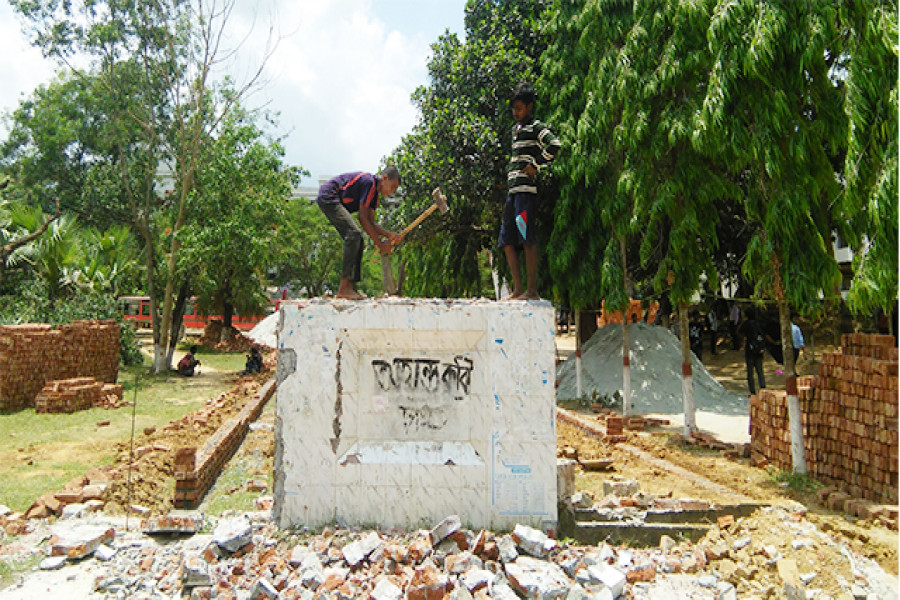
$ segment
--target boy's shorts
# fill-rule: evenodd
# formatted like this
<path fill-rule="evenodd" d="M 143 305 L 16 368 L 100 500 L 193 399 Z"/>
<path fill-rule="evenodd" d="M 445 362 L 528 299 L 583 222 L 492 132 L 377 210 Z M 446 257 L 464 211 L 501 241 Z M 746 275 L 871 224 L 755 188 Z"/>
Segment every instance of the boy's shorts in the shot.
<path fill-rule="evenodd" d="M 498 243 L 498 247 L 512 246 L 518 248 L 525 244 L 535 244 L 535 229 L 532 225 L 535 213 L 533 209 L 537 199 L 536 194 L 524 192 L 508 195 L 504 208 L 503 215 Z M 525 226 L 525 234 L 524 239 L 516 220 L 516 216 L 521 216 Z"/>

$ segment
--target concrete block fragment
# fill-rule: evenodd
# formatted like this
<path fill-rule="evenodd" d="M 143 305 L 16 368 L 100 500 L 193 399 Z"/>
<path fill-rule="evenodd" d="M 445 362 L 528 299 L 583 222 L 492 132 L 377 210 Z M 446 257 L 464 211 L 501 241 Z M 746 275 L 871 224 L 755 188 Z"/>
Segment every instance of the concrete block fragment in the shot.
<path fill-rule="evenodd" d="M 505 564 L 515 561 L 519 555 L 516 547 L 516 543 L 512 537 L 507 534 L 500 538 L 498 543 L 499 553 L 499 558 L 502 563 Z"/>
<path fill-rule="evenodd" d="M 420 562 L 433 551 L 432 544 L 429 537 L 425 538 L 419 538 L 410 543 L 408 550 L 408 558 L 414 565 Z"/>
<path fill-rule="evenodd" d="M 432 561 L 428 559 L 421 565 L 417 567 L 411 579 L 406 591 L 408 600 L 438 600 L 453 589 L 453 584 L 447 575 L 440 571 Z"/>
<path fill-rule="evenodd" d="M 62 568 L 66 564 L 67 560 L 66 556 L 51 556 L 42 560 L 39 565 L 39 569 L 44 570 L 57 570 Z"/>
<path fill-rule="evenodd" d="M 203 517 L 198 513 L 184 515 L 162 515 L 142 520 L 141 525 L 142 532 L 150 535 L 157 534 L 193 534 L 199 531 L 203 525 Z"/>
<path fill-rule="evenodd" d="M 249 597 L 249 600 L 273 600 L 279 597 L 279 592 L 271 582 L 264 578 L 257 580 L 251 589 Z"/>
<path fill-rule="evenodd" d="M 523 525 L 517 524 L 512 533 L 512 538 L 520 549 L 532 556 L 540 558 L 546 557 L 549 553 L 557 547 L 557 542 L 542 532 L 533 528 Z"/>
<path fill-rule="evenodd" d="M 451 515 L 445 518 L 432 529 L 430 533 L 430 540 L 433 547 L 452 534 L 460 530 L 461 526 L 461 521 L 459 515 Z"/>
<path fill-rule="evenodd" d="M 448 555 L 445 559 L 444 566 L 445 571 L 455 575 L 458 575 L 470 570 L 483 568 L 483 561 L 469 551 L 465 551 L 460 553 Z"/>
<path fill-rule="evenodd" d="M 403 595 L 402 589 L 396 585 L 386 576 L 382 576 L 377 581 L 375 586 L 370 594 L 372 600 L 400 600 Z"/>
<path fill-rule="evenodd" d="M 8 507 L 4 505 L 0 504 L 0 517 L 5 517 L 11 514 L 12 510 Z"/>
<path fill-rule="evenodd" d="M 614 478 L 603 481 L 602 488 L 604 496 L 613 495 L 620 497 L 632 496 L 637 493 L 640 489 L 639 483 L 634 479 Z"/>
<path fill-rule="evenodd" d="M 511 586 L 526 598 L 534 598 L 542 600 L 550 600 L 565 597 L 571 582 L 560 567 L 551 562 L 541 560 L 521 555 L 516 561 L 505 565 L 505 571 Z"/>
<path fill-rule="evenodd" d="M 624 572 L 614 566 L 604 563 L 589 566 L 587 570 L 591 578 L 591 584 L 601 584 L 607 587 L 612 592 L 614 599 L 622 594 L 624 590 L 626 582 L 626 576 Z"/>
<path fill-rule="evenodd" d="M 576 492 L 570 496 L 570 500 L 574 508 L 578 508 L 587 509 L 592 507 L 594 502 L 593 498 L 589 493 L 585 492 Z"/>
<path fill-rule="evenodd" d="M 469 592 L 474 593 L 489 586 L 494 581 L 494 573 L 484 568 L 474 568 L 465 572 L 459 579 L 462 584 Z"/>
<path fill-rule="evenodd" d="M 114 549 L 104 544 L 100 544 L 94 553 L 94 557 L 99 560 L 104 562 L 108 562 L 116 555 L 117 551 Z"/>
<path fill-rule="evenodd" d="M 78 502 L 79 503 L 74 503 L 63 506 L 60 518 L 63 519 L 76 519 L 84 517 L 89 511 L 86 504 Z"/>
<path fill-rule="evenodd" d="M 371 532 L 364 537 L 344 546 L 342 550 L 343 557 L 349 566 L 354 567 L 358 565 L 377 549 L 382 543 L 379 536 L 376 532 Z"/>
<path fill-rule="evenodd" d="M 116 535 L 114 529 L 101 526 L 89 525 L 76 521 L 61 521 L 51 530 L 53 535 L 51 539 L 51 556 L 65 556 L 71 559 L 79 559 L 90 555 L 102 544 L 110 544 Z"/>
<path fill-rule="evenodd" d="M 570 588 L 566 597 L 565 600 L 614 600 L 612 593 L 609 589 L 603 586 L 596 586 L 591 589 L 586 589 L 580 585 L 576 584 Z"/>
<path fill-rule="evenodd" d="M 213 533 L 215 543 L 219 545 L 222 549 L 230 553 L 234 553 L 248 544 L 252 541 L 252 524 L 246 514 L 238 517 L 226 520 L 219 523 Z"/>
<path fill-rule="evenodd" d="M 499 584 L 492 587 L 489 598 L 492 600 L 520 600 L 519 597 L 509 584 Z"/>
<path fill-rule="evenodd" d="M 192 553 L 184 555 L 181 565 L 181 583 L 185 587 L 211 586 L 213 582 L 211 577 L 208 563 L 198 554 Z"/>

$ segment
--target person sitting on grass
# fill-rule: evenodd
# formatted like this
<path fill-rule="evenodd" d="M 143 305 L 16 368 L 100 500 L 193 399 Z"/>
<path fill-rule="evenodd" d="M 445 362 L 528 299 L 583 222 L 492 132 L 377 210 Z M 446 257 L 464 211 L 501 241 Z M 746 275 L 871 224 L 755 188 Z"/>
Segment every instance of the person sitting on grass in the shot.
<path fill-rule="evenodd" d="M 200 360 L 196 359 L 195 355 L 198 349 L 196 345 L 192 345 L 189 350 L 189 353 L 184 356 L 177 364 L 177 371 L 181 376 L 190 377 L 195 374 L 195 368 L 201 365 Z M 198 370 L 196 374 L 200 374 Z"/>
<path fill-rule="evenodd" d="M 260 373 L 263 365 L 263 359 L 257 346 L 252 346 L 246 360 L 244 374 Z"/>

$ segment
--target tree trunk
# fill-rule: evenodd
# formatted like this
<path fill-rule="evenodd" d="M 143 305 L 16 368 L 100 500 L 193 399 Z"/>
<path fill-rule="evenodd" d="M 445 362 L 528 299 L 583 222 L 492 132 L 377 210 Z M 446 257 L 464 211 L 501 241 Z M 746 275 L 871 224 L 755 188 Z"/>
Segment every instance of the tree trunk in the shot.
<path fill-rule="evenodd" d="M 682 380 L 684 423 L 683 436 L 685 440 L 690 439 L 692 433 L 697 431 L 695 409 L 692 368 L 692 357 L 690 345 L 689 326 L 689 320 L 688 316 L 689 306 L 686 302 L 681 302 L 679 306 L 678 314 L 682 357 Z"/>
<path fill-rule="evenodd" d="M 169 341 L 167 349 L 167 364 L 171 365 L 172 363 L 177 344 L 181 339 L 184 319 L 184 310 L 188 297 L 190 291 L 186 282 L 179 288 L 179 292 L 174 304 L 173 313 L 172 325 L 170 329 Z"/>
<path fill-rule="evenodd" d="M 576 327 L 576 340 L 582 344 L 586 343 L 598 329 L 596 315 L 593 311 L 584 311 L 578 310 L 576 313 L 576 319 L 580 319 L 580 328 Z"/>
<path fill-rule="evenodd" d="M 789 307 L 782 294 L 775 294 L 781 298 L 778 302 L 783 364 L 786 377 L 786 386 L 793 472 L 799 474 L 807 474 L 807 467 L 805 458 L 804 439 L 802 424 L 802 416 L 799 401 L 793 346 L 792 332 Z"/>
<path fill-rule="evenodd" d="M 575 365 L 576 373 L 576 397 L 580 400 L 582 396 L 582 353 L 581 355 L 582 341 L 581 331 L 582 325 L 582 320 L 581 316 L 583 311 L 578 310 L 575 314 L 575 341 L 576 347 L 575 351 L 576 359 Z"/>
<path fill-rule="evenodd" d="M 234 338 L 233 320 L 234 310 L 233 304 L 226 300 L 223 304 L 223 326 L 220 333 L 220 341 L 227 341 Z"/>
<path fill-rule="evenodd" d="M 632 400 L 631 385 L 630 358 L 630 348 L 628 330 L 628 310 L 622 311 L 622 328 L 623 348 L 622 352 L 623 360 L 623 416 L 628 416 L 631 411 Z M 629 303 L 631 298 L 630 288 L 628 279 L 627 270 L 625 236 L 619 237 L 621 259 L 623 271 L 623 287 L 628 293 Z"/>

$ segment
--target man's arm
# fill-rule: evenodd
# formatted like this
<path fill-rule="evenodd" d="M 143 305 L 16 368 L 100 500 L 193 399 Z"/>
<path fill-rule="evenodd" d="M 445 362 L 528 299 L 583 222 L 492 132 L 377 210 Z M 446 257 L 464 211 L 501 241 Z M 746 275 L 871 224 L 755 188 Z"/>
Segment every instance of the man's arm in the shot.
<path fill-rule="evenodd" d="M 373 241 L 381 254 L 390 254 L 393 246 L 390 241 L 391 237 L 397 235 L 379 226 L 375 221 L 375 209 L 361 206 L 359 210 L 359 218 L 361 227 Z"/>

